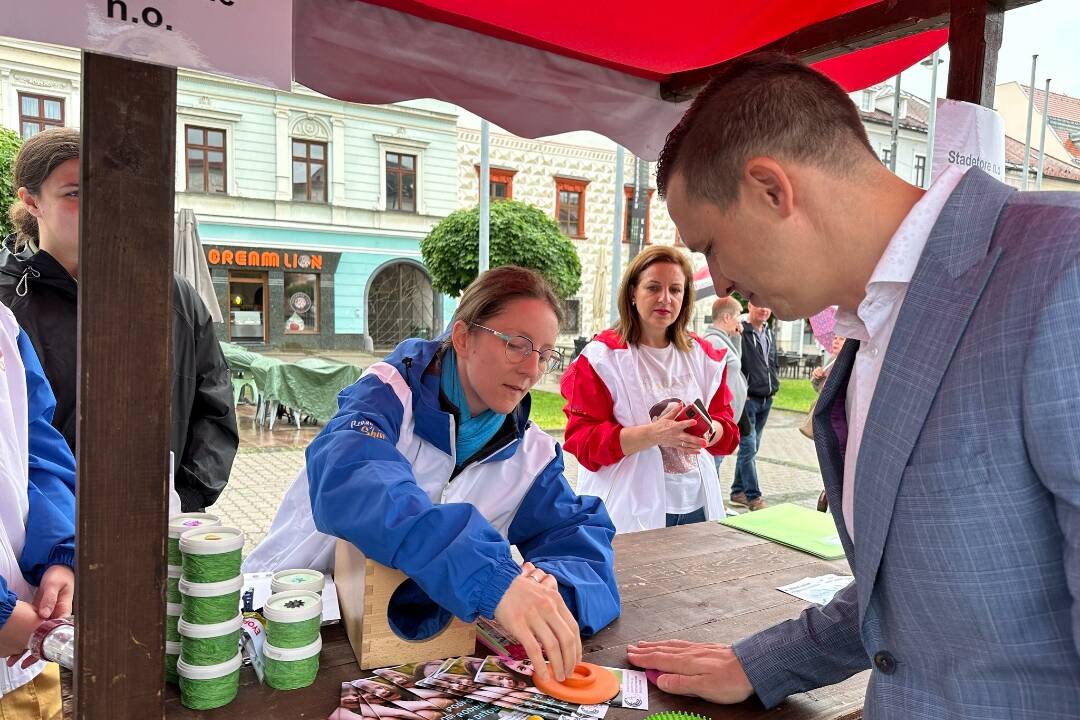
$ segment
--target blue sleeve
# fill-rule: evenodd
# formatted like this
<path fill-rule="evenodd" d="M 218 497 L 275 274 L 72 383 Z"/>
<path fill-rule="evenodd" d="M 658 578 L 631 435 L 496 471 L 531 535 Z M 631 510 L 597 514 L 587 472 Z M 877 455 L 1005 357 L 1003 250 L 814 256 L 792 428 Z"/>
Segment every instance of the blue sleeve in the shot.
<path fill-rule="evenodd" d="M 28 336 L 20 330 L 18 344 L 25 369 L 27 390 L 29 459 L 28 496 L 29 509 L 26 524 L 26 540 L 19 562 L 24 578 L 32 585 L 38 585 L 44 572 L 52 565 L 61 564 L 70 567 L 74 566 L 75 470 L 74 458 L 62 435 L 51 425 L 55 404 L 55 398 Z"/>
<path fill-rule="evenodd" d="M 339 395 L 339 412 L 307 449 L 307 468 L 313 517 L 319 531 L 350 541 L 369 558 L 410 576 L 431 599 L 459 618 L 470 622 L 480 615 L 491 618 L 503 594 L 520 571 L 507 542 L 470 503 L 433 504 L 416 482 L 410 462 L 396 449 L 403 412 L 401 403 L 391 387 L 369 374 Z"/>
<path fill-rule="evenodd" d="M 0 575 L 0 628 L 2 628 L 7 622 L 15 608 L 17 600 L 16 594 L 8 589 L 5 578 Z"/>
<path fill-rule="evenodd" d="M 582 634 L 588 636 L 596 633 L 620 615 L 620 598 L 614 572 L 614 554 L 612 545 L 615 529 L 601 500 L 597 497 L 576 495 L 565 480 L 561 447 L 556 446 L 556 456 L 534 481 L 509 528 L 509 540 L 521 550 L 523 558 L 557 578 L 561 594 L 578 623 Z"/>

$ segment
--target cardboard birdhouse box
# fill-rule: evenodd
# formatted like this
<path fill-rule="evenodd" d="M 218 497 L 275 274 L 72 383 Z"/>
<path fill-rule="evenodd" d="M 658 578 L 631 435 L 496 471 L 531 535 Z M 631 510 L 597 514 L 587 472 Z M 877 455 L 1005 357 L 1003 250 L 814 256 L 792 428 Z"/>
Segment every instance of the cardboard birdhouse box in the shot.
<path fill-rule="evenodd" d="M 369 669 L 439 658 L 473 654 L 476 640 L 475 626 L 452 616 L 444 628 L 422 640 L 410 640 L 395 631 L 390 619 L 391 598 L 410 580 L 404 574 L 367 558 L 352 544 L 338 539 L 335 552 L 335 576 L 342 621 L 360 669 Z"/>

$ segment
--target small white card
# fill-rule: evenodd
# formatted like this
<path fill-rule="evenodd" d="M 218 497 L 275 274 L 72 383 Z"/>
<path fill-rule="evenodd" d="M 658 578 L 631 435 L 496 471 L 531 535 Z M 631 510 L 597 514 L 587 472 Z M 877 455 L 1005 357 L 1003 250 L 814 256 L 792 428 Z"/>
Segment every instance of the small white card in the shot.
<path fill-rule="evenodd" d="M 821 576 L 805 578 L 791 584 L 777 588 L 778 590 L 812 603 L 824 605 L 831 601 L 834 595 L 853 581 L 853 577 L 831 574 Z"/>

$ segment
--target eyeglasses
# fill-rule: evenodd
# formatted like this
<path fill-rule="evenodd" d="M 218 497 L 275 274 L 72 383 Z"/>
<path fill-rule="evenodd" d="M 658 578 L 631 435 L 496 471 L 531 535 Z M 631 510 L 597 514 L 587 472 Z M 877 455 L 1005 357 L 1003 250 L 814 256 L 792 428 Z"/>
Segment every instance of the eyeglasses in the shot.
<path fill-rule="evenodd" d="M 539 366 L 542 373 L 546 374 L 561 367 L 563 356 L 559 351 L 553 349 L 537 350 L 531 340 L 523 336 L 512 336 L 476 323 L 469 323 L 473 326 L 491 334 L 505 342 L 505 353 L 508 360 L 515 363 L 523 362 L 533 351 L 539 355 Z"/>

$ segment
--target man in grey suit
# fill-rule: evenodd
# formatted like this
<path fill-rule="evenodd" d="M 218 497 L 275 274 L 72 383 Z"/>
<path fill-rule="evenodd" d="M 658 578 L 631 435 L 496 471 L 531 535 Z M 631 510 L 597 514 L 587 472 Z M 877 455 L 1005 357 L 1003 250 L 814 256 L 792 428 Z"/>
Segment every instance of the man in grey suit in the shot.
<path fill-rule="evenodd" d="M 661 690 L 734 703 L 755 695 L 769 708 L 794 693 L 834 683 L 870 668 L 865 718 L 889 718 L 1072 718 L 1080 715 L 1080 331 L 1080 193 L 1019 193 L 977 170 L 947 170 L 925 192 L 900 180 L 878 162 L 849 97 L 831 81 L 788 57 L 763 55 L 737 60 L 713 79 L 669 137 L 658 168 L 658 186 L 688 248 L 706 253 L 717 292 L 736 290 L 790 320 L 839 305 L 837 332 L 848 337 L 817 403 L 814 434 L 829 502 L 855 581 L 827 604 L 728 646 L 672 641 L 631 645 L 627 657 L 638 666 L 658 669 Z"/>

